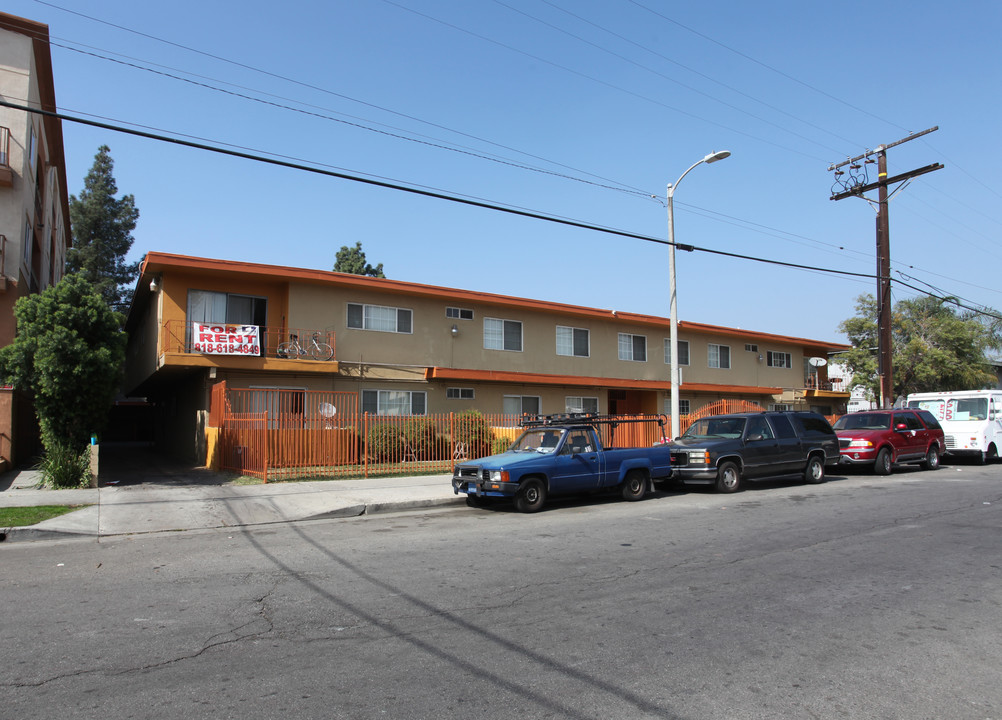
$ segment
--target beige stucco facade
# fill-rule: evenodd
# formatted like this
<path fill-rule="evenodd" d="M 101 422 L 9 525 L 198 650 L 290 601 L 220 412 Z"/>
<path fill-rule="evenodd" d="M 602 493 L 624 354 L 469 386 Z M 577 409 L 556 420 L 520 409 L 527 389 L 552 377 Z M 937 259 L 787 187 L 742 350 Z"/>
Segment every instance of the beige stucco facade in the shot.
<path fill-rule="evenodd" d="M 70 237 L 68 199 L 60 120 L 14 108 L 0 106 L 0 345 L 9 344 L 15 336 L 16 326 L 13 311 L 16 300 L 30 293 L 40 292 L 62 279 Z M 21 106 L 55 112 L 56 108 L 47 26 L 0 12 L 0 96 L 4 101 Z M 12 397 L 0 406 L 0 465 L 15 463 L 27 458 L 35 451 L 37 430 L 25 396 L 11 392 Z"/>
<path fill-rule="evenodd" d="M 281 388 L 357 393 L 361 407 L 377 413 L 400 412 L 402 407 L 427 415 L 475 409 L 486 413 L 529 412 L 555 413 L 581 409 L 606 413 L 667 412 L 670 360 L 665 354 L 670 327 L 666 318 L 332 272 L 150 253 L 144 263 L 127 325 L 130 334 L 125 392 L 150 397 L 162 415 L 160 426 L 184 424 L 181 437 L 198 435 L 199 415 L 208 409 L 210 386 L 223 379 L 233 388 Z M 684 322 L 680 323 L 683 413 L 722 399 L 754 401 L 766 408 L 777 404 L 836 412 L 848 394 L 827 389 L 823 370 L 808 366 L 806 359 L 846 348 L 842 344 Z M 192 351 L 191 320 L 208 318 L 214 323 L 249 323 L 260 327 L 261 351 L 255 356 L 211 355 Z M 335 347 L 333 359 L 317 361 L 304 357 L 280 357 L 277 348 L 294 332 L 305 345 L 313 334 Z"/>

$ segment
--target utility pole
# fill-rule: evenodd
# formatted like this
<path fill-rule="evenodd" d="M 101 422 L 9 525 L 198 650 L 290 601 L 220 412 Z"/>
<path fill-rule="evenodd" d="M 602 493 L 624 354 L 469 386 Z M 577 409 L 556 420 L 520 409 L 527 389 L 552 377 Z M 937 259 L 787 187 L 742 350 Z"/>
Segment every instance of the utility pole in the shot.
<path fill-rule="evenodd" d="M 830 199 L 835 201 L 850 197 L 858 197 L 870 203 L 877 212 L 876 225 L 877 295 L 878 317 L 878 373 L 880 381 L 879 407 L 887 409 L 893 405 L 892 314 L 888 202 L 895 193 L 907 185 L 911 178 L 943 168 L 942 164 L 936 163 L 888 178 L 886 150 L 938 130 L 936 126 L 889 144 L 883 145 L 828 168 L 835 173 L 835 181 Z M 877 181 L 869 182 L 866 166 L 877 163 Z M 864 193 L 876 189 L 879 193 L 876 201 L 866 197 Z M 889 193 L 888 186 L 903 183 Z M 844 177 L 847 172 L 840 168 L 848 166 L 848 176 Z"/>

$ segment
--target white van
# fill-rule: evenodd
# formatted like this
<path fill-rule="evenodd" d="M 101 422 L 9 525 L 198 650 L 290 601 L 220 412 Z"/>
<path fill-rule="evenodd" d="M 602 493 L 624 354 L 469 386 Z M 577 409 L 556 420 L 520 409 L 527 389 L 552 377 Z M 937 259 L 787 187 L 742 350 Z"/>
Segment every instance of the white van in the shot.
<path fill-rule="evenodd" d="M 945 435 L 946 453 L 959 457 L 971 457 L 981 463 L 998 458 L 998 450 L 1002 443 L 1002 390 L 973 390 L 965 391 L 914 393 L 907 396 L 907 407 L 925 409 L 932 413 L 942 425 Z"/>

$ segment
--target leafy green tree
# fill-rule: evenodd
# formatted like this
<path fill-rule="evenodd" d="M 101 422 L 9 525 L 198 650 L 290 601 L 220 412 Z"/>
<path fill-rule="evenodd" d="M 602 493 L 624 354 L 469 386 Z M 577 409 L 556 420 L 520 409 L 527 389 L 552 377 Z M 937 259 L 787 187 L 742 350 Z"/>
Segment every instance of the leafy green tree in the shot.
<path fill-rule="evenodd" d="M 60 282 L 41 293 L 20 298 L 15 305 L 17 332 L 14 342 L 0 350 L 0 377 L 15 387 L 31 393 L 40 425 L 45 455 L 42 466 L 46 480 L 57 486 L 75 486 L 86 480 L 88 442 L 91 435 L 102 428 L 118 386 L 125 353 L 126 336 L 121 330 L 118 316 L 90 286 L 83 274 L 66 275 Z"/>
<path fill-rule="evenodd" d="M 986 359 L 986 351 L 1002 347 L 998 324 L 988 316 L 968 311 L 960 313 L 947 301 L 931 297 L 920 297 L 897 302 L 892 311 L 892 360 L 894 376 L 892 386 L 895 398 L 915 392 L 975 389 L 995 385 L 996 377 Z M 840 355 L 839 359 L 853 374 L 852 384 L 865 386 L 873 398 L 879 397 L 877 304 L 873 295 L 862 295 L 857 298 L 856 315 L 842 322 L 839 328 L 848 338 L 854 349 Z"/>
<path fill-rule="evenodd" d="M 126 312 L 131 301 L 132 286 L 138 273 L 138 263 L 127 263 L 125 259 L 134 242 L 132 232 L 136 226 L 139 215 L 133 195 L 125 195 L 116 200 L 117 187 L 113 174 L 114 165 L 108 145 L 101 145 L 93 164 L 84 181 L 84 189 L 79 196 L 70 196 L 70 214 L 73 246 L 67 253 L 67 272 L 82 274 L 101 295 L 109 306 L 120 312 Z"/>
<path fill-rule="evenodd" d="M 361 242 L 356 242 L 355 247 L 342 246 L 336 255 L 336 261 L 332 271 L 383 278 L 385 278 L 382 263 L 374 267 L 366 262 L 366 257 L 362 249 Z"/>

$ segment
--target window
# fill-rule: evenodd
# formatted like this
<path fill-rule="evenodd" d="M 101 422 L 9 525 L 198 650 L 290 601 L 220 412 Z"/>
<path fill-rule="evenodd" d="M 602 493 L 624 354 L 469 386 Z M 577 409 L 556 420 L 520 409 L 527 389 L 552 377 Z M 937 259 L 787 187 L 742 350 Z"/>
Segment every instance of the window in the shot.
<path fill-rule="evenodd" d="M 348 303 L 347 309 L 348 313 L 347 322 L 347 328 L 407 334 L 412 333 L 412 310 L 393 307 Z"/>
<path fill-rule="evenodd" d="M 540 414 L 540 398 L 537 396 L 504 396 L 503 401 L 503 413 L 507 415 L 518 415 L 527 414 L 536 415 Z"/>
<path fill-rule="evenodd" d="M 757 344 L 745 344 L 745 351 L 752 352 L 758 352 L 758 348 Z"/>
<path fill-rule="evenodd" d="M 597 397 L 590 397 L 568 396 L 565 399 L 565 412 L 572 413 L 593 413 L 597 414 L 599 411 L 599 401 Z"/>
<path fill-rule="evenodd" d="M 426 393 L 421 391 L 362 390 L 362 411 L 379 415 L 423 415 L 427 413 Z"/>
<path fill-rule="evenodd" d="M 472 309 L 468 309 L 455 307 L 446 307 L 446 317 L 452 319 L 457 319 L 474 320 L 474 313 Z"/>
<path fill-rule="evenodd" d="M 30 126 L 29 139 L 29 145 L 28 150 L 31 175 L 35 175 L 37 164 L 38 143 L 34 125 L 33 122 Z"/>
<path fill-rule="evenodd" d="M 767 364 L 769 367 L 788 368 L 792 367 L 791 353 L 767 351 Z"/>
<path fill-rule="evenodd" d="M 461 388 L 455 387 L 453 388 L 447 388 L 447 399 L 457 399 L 470 400 L 475 399 L 475 393 L 473 388 Z"/>
<path fill-rule="evenodd" d="M 679 415 L 686 415 L 690 414 L 690 400 L 686 399 L 679 399 Z M 664 403 L 664 413 L 670 417 L 671 413 L 671 401 L 670 396 L 665 398 Z"/>
<path fill-rule="evenodd" d="M 24 239 L 23 240 L 23 247 L 24 261 L 26 266 L 31 267 L 33 240 L 31 221 L 26 218 Z"/>
<path fill-rule="evenodd" d="M 678 343 L 679 356 L 678 363 L 681 366 L 689 366 L 689 345 L 688 341 L 679 340 Z M 666 338 L 664 341 L 664 348 L 665 364 L 671 364 L 671 345 L 670 338 Z"/>
<path fill-rule="evenodd" d="M 489 318 L 484 319 L 484 348 L 493 350 L 522 351 L 522 323 L 518 321 Z"/>
<path fill-rule="evenodd" d="M 556 350 L 558 355 L 566 356 L 589 357 L 590 353 L 590 337 L 589 330 L 562 326 L 557 326 L 556 331 Z"/>
<path fill-rule="evenodd" d="M 726 369 L 730 369 L 730 347 L 725 345 L 708 344 L 708 367 L 713 368 Z"/>
<path fill-rule="evenodd" d="M 618 333 L 618 347 L 619 359 L 629 361 L 646 362 L 646 336 L 623 333 Z"/>
<path fill-rule="evenodd" d="M 242 412 L 254 414 L 265 413 L 268 429 L 276 429 L 282 427 L 303 427 L 305 423 L 304 404 L 307 389 L 303 387 L 291 387 L 250 385 L 249 389 L 258 391 L 244 395 L 245 404 Z"/>
<path fill-rule="evenodd" d="M 770 404 L 768 408 L 772 411 L 789 411 L 793 410 L 793 406 L 790 404 L 783 404 Z"/>
<path fill-rule="evenodd" d="M 778 437 L 784 439 L 791 439 L 797 437 L 792 425 L 788 417 L 784 415 L 773 415 L 770 418 L 775 429 Z"/>

